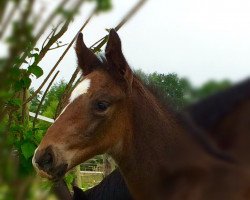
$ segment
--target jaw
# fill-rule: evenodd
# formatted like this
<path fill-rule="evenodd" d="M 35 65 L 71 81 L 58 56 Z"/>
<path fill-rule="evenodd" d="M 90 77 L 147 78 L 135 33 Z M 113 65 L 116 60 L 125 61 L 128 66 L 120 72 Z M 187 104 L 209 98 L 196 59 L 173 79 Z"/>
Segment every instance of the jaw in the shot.
<path fill-rule="evenodd" d="M 37 173 L 40 177 L 45 178 L 52 181 L 57 181 L 63 178 L 68 171 L 69 171 L 68 168 L 68 164 L 62 164 L 54 168 L 49 171 L 47 171 L 40 169 L 39 168 L 37 165 L 34 165 L 34 167 Z"/>
<path fill-rule="evenodd" d="M 62 179 L 67 172 L 68 170 L 68 164 L 64 163 L 60 164 L 58 164 L 49 169 L 41 169 L 37 163 L 35 161 L 35 156 L 33 156 L 32 161 L 32 163 L 37 173 L 40 177 L 45 178 L 49 180 L 56 181 Z M 36 153 L 37 149 L 35 152 Z"/>
<path fill-rule="evenodd" d="M 37 174 L 43 178 L 50 179 L 48 180 L 56 181 L 62 179 L 65 175 L 65 174 L 73 169 L 78 165 L 95 156 L 104 153 L 106 148 L 108 147 L 102 145 L 93 147 L 93 146 L 86 147 L 86 145 L 83 149 L 79 148 L 75 148 L 65 147 L 65 145 L 60 145 L 56 144 L 58 145 L 50 145 L 53 147 L 54 159 L 54 166 L 48 169 L 41 169 L 37 163 L 35 161 L 34 156 L 32 162 L 34 167 L 37 172 Z M 41 149 L 46 149 L 42 145 Z M 77 146 L 81 146 L 79 145 L 74 145 Z M 34 154 L 35 156 L 36 152 L 35 150 L 35 154 Z"/>
<path fill-rule="evenodd" d="M 87 158 L 81 159 L 82 160 L 78 163 L 73 162 L 72 164 L 72 160 L 68 163 L 64 163 L 58 164 L 54 167 L 48 170 L 41 169 L 34 161 L 34 159 L 32 159 L 32 162 L 35 169 L 37 173 L 40 177 L 45 178 L 52 181 L 57 181 L 63 178 L 67 172 L 71 171 L 73 169 L 79 164 L 84 162 L 90 158 L 88 156 Z M 62 159 L 56 159 L 59 160 L 64 160 Z"/>

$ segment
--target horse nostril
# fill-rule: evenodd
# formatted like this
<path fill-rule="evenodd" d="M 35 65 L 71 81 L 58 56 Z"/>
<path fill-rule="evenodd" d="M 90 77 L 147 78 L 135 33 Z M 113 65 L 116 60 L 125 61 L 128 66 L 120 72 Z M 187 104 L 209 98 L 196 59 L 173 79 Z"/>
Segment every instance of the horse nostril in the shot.
<path fill-rule="evenodd" d="M 38 166 L 38 168 L 40 168 L 42 170 L 47 172 L 51 170 L 53 166 L 54 160 L 54 155 L 51 147 L 47 147 L 45 151 L 42 152 L 44 153 L 41 153 L 37 152 L 36 158 L 36 162 Z"/>

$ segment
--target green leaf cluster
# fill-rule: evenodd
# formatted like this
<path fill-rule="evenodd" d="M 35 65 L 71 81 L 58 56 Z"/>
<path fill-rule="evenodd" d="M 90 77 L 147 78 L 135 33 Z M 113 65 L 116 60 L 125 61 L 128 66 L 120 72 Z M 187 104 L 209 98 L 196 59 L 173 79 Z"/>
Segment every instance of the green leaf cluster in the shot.
<path fill-rule="evenodd" d="M 97 5 L 97 11 L 100 11 L 98 12 L 105 11 L 103 12 L 108 11 L 112 8 L 112 1 L 110 0 L 88 0 L 91 1 L 95 1 Z"/>
<path fill-rule="evenodd" d="M 141 78 L 144 83 L 154 90 L 155 93 L 160 93 L 161 98 L 168 102 L 169 103 L 178 110 L 180 109 L 188 103 L 188 97 L 190 96 L 191 92 L 191 85 L 188 80 L 181 78 L 178 77 L 177 74 L 173 73 L 167 74 L 163 74 L 155 72 L 154 73 L 146 74 L 142 71 L 138 69 L 135 73 Z"/>

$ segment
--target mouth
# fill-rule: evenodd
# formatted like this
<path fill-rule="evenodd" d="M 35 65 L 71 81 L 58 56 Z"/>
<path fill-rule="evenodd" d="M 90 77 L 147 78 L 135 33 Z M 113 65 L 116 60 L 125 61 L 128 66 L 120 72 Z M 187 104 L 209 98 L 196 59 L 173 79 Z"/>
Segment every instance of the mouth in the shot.
<path fill-rule="evenodd" d="M 44 178 L 48 179 L 52 181 L 56 181 L 60 180 L 64 177 L 68 170 L 68 164 L 61 164 L 55 167 L 48 169 L 42 169 L 37 163 L 33 162 L 33 165 L 38 175 L 42 177 L 43 178 Z"/>
<path fill-rule="evenodd" d="M 35 150 L 34 155 L 32 161 L 32 163 L 38 175 L 42 177 L 42 178 L 46 178 L 50 180 L 55 181 L 62 179 L 66 173 L 68 169 L 68 165 L 67 162 L 63 162 L 63 159 L 57 160 L 55 154 L 55 150 L 54 152 L 51 146 L 48 146 L 46 149 L 42 150 L 39 151 Z"/>
<path fill-rule="evenodd" d="M 63 164 L 55 168 L 50 170 L 51 171 L 48 171 L 41 169 L 36 170 L 39 176 L 44 177 L 42 178 L 46 178 L 52 181 L 57 181 L 63 179 L 63 178 L 65 175 L 67 171 L 68 166 L 67 164 Z"/>
<path fill-rule="evenodd" d="M 62 164 L 58 166 L 57 167 L 52 169 L 49 171 L 46 172 L 50 175 L 51 175 L 52 178 L 50 179 L 53 181 L 57 181 L 61 179 L 65 176 L 66 173 L 68 168 L 68 164 Z"/>

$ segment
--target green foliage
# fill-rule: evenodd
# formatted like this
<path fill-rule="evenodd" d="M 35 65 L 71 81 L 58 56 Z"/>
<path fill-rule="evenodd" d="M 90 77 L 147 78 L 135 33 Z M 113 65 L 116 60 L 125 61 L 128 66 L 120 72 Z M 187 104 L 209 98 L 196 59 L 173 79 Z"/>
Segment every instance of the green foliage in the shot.
<path fill-rule="evenodd" d="M 58 103 L 59 103 L 59 100 L 53 100 L 49 102 L 50 103 L 46 105 L 46 107 L 44 106 L 42 114 L 43 115 L 50 118 L 54 118 L 55 116 L 56 111 Z"/>
<path fill-rule="evenodd" d="M 135 72 L 146 85 L 150 85 L 160 91 L 164 99 L 172 104 L 175 108 L 180 109 L 184 106 L 188 104 L 199 100 L 220 91 L 226 89 L 231 86 L 231 82 L 227 80 L 219 81 L 214 81 L 212 80 L 207 82 L 200 87 L 194 88 L 187 79 L 180 78 L 175 74 L 160 74 L 155 72 L 150 74 L 145 74 L 142 70 L 138 70 Z"/>
<path fill-rule="evenodd" d="M 33 172 L 34 171 L 33 169 L 31 160 L 35 149 L 36 149 L 37 144 L 41 141 L 34 137 L 34 132 L 30 129 L 30 125 L 29 124 L 25 124 L 13 123 L 10 129 L 11 134 L 8 139 L 10 146 L 13 146 L 18 153 L 19 161 L 20 166 L 19 166 L 18 170 L 20 175 L 25 176 Z M 16 120 L 20 119 L 17 116 Z"/>
<path fill-rule="evenodd" d="M 40 100 L 42 96 L 42 92 L 39 92 L 38 95 L 33 98 L 29 105 L 29 110 L 32 112 L 36 112 L 38 106 L 40 102 Z M 33 95 L 35 90 L 33 89 L 35 88 L 31 88 L 29 89 L 30 95 Z"/>
<path fill-rule="evenodd" d="M 231 82 L 227 80 L 220 81 L 216 81 L 212 80 L 205 83 L 199 88 L 197 88 L 193 89 L 192 93 L 192 97 L 193 101 L 196 101 L 206 97 L 222 90 L 226 89 L 231 86 Z"/>
<path fill-rule="evenodd" d="M 33 154 L 36 148 L 36 146 L 32 143 L 28 141 L 24 142 L 21 146 L 21 149 L 22 153 L 25 158 L 26 159 L 32 158 L 31 157 Z"/>
<path fill-rule="evenodd" d="M 38 54 L 43 50 L 35 47 L 35 38 L 33 34 L 36 24 L 31 23 L 34 13 L 29 14 L 29 2 L 26 9 L 24 5 L 19 13 L 25 13 L 21 18 L 15 17 L 15 21 L 11 23 L 12 28 L 5 42 L 8 47 L 10 56 L 0 59 L 0 73 L 3 71 L 0 81 L 0 106 L 6 108 L 7 114 L 1 119 L 0 128 L 0 180 L 8 184 L 27 176 L 32 175 L 34 171 L 31 160 L 35 149 L 40 142 L 46 131 L 51 124 L 49 122 L 38 121 L 33 129 L 32 118 L 30 119 L 22 113 L 22 104 L 23 106 L 22 96 L 30 86 L 32 82 L 31 76 L 39 78 L 43 75 L 43 71 L 39 64 L 44 55 Z M 206 96 L 214 92 L 228 87 L 229 82 L 211 82 L 198 89 L 192 89 L 192 93 L 190 93 L 191 87 L 188 81 L 179 77 L 175 74 L 171 74 L 167 75 L 158 73 L 146 74 L 141 71 L 137 71 L 140 77 L 144 80 L 146 84 L 158 87 L 164 97 L 166 98 L 178 109 L 182 108 L 191 99 L 198 99 Z M 66 82 L 62 81 L 54 85 L 48 93 L 39 113 L 48 117 L 54 118 L 57 105 L 61 98 L 66 86 Z M 97 4 L 97 11 L 108 11 L 112 8 L 111 0 L 91 0 Z M 55 14 L 63 18 L 72 20 L 76 12 L 63 8 L 59 8 Z M 30 103 L 27 107 L 28 111 L 36 112 L 41 99 L 42 93 L 40 92 Z M 0 182 L 0 199 L 8 199 L 2 194 L 7 192 L 6 187 L 2 187 Z M 71 183 L 74 177 L 73 173 L 69 173 L 66 178 L 67 182 Z M 102 158 L 97 156 L 95 160 L 91 164 L 96 165 L 102 162 Z M 8 194 L 8 198 L 13 200 L 12 194 Z M 34 94 L 34 89 L 30 89 L 30 93 Z M 15 2 L 22 2 L 19 0 L 12 0 Z M 47 181 L 44 185 L 48 185 Z"/>
<path fill-rule="evenodd" d="M 43 74 L 43 70 L 41 69 L 42 68 L 36 65 L 32 65 L 28 67 L 28 72 L 31 74 L 35 75 L 36 77 L 37 78 L 41 77 Z"/>
<path fill-rule="evenodd" d="M 162 92 L 166 99 L 168 99 L 170 103 L 178 109 L 182 108 L 187 103 L 185 97 L 189 95 L 190 90 L 190 86 L 189 82 L 185 79 L 180 78 L 175 74 L 169 74 L 167 75 L 163 74 L 159 74 L 155 73 L 149 75 L 149 84 L 151 84 L 157 86 L 161 92 Z"/>
<path fill-rule="evenodd" d="M 38 64 L 50 48 L 47 44 L 40 49 L 35 46 L 40 34 L 37 24 L 38 16 L 43 17 L 34 11 L 35 1 L 29 1 L 13 0 L 11 1 L 1 1 L 2 9 L 2 13 L 9 15 L 9 7 L 16 6 L 15 17 L 10 16 L 10 19 L 6 21 L 8 29 L 1 31 L 0 35 L 1 41 L 7 47 L 8 51 L 5 57 L 0 58 L 0 107 L 5 109 L 0 114 L 1 121 L 0 126 L 0 199 L 16 199 L 12 190 L 9 186 L 13 187 L 14 182 L 30 175 L 34 172 L 31 160 L 35 149 L 40 142 L 45 132 L 51 124 L 39 120 L 33 129 L 32 117 L 30 120 L 28 114 L 29 110 L 35 113 L 40 102 L 42 93 L 40 93 L 28 104 L 24 104 L 25 98 L 29 96 L 28 94 L 32 81 L 31 77 L 40 78 L 43 74 L 43 70 Z M 70 22 L 77 13 L 82 1 L 77 1 L 78 6 L 70 8 L 67 6 L 62 6 L 52 14 L 60 20 L 65 25 L 58 27 L 57 31 L 53 36 L 58 35 L 55 42 L 58 47 L 59 38 L 67 29 Z M 40 113 L 53 117 L 59 100 L 65 88 L 66 83 L 62 82 L 57 85 L 54 85 L 45 100 Z M 98 11 L 105 11 L 111 9 L 111 0 L 95 0 Z M 1 194 L 4 187 L 6 191 L 7 196 Z M 40 25 L 49 28 L 51 24 L 46 25 L 46 23 Z M 35 90 L 31 89 L 29 93 L 33 94 Z M 16 188 L 21 189 L 21 186 L 17 185 Z M 69 175 L 68 181 L 72 181 Z"/>
<path fill-rule="evenodd" d="M 9 100 L 7 104 L 10 106 L 19 108 L 20 107 L 22 102 L 21 99 L 15 98 L 13 98 Z"/>
<path fill-rule="evenodd" d="M 67 84 L 64 80 L 62 80 L 57 83 L 53 85 L 47 94 L 42 108 L 41 111 L 43 114 L 46 110 L 47 113 L 50 113 L 50 115 L 44 115 L 48 117 L 54 117 L 54 116 L 58 102 L 59 102 L 63 94 Z M 53 115 L 51 116 L 51 115 L 53 111 Z"/>
<path fill-rule="evenodd" d="M 108 11 L 112 8 L 112 4 L 111 0 L 88 0 L 91 1 L 95 1 L 97 5 L 97 11 Z"/>
<path fill-rule="evenodd" d="M 186 79 L 180 78 L 175 74 L 174 73 L 165 75 L 166 74 L 160 74 L 155 72 L 150 74 L 146 74 L 144 73 L 140 70 L 139 69 L 136 73 L 142 80 L 146 85 L 149 85 L 160 92 L 164 99 L 177 109 L 181 109 L 183 106 L 187 104 L 189 96 L 190 96 L 191 86 L 189 82 Z"/>
<path fill-rule="evenodd" d="M 111 1 L 112 0 L 96 0 L 97 2 L 97 6 L 98 4 L 97 9 L 100 11 L 106 11 L 110 10 L 112 6 Z"/>
<path fill-rule="evenodd" d="M 72 11 L 61 7 L 59 7 L 57 11 L 59 15 L 60 14 L 63 15 L 66 19 L 72 17 L 72 13 L 73 15 Z"/>

